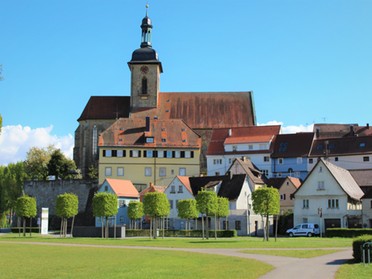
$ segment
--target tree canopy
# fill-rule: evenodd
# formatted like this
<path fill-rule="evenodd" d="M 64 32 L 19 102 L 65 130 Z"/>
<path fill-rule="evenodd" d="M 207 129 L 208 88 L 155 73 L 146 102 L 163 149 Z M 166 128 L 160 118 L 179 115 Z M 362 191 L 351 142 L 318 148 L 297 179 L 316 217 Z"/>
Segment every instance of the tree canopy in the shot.
<path fill-rule="evenodd" d="M 202 190 L 204 191 L 199 191 L 196 197 L 197 208 L 200 213 L 205 214 L 206 224 L 205 229 L 204 227 L 204 216 L 202 216 L 202 236 L 204 239 L 204 230 L 205 230 L 205 234 L 207 239 L 209 238 L 208 221 L 208 216 L 214 215 L 216 213 L 217 209 L 217 194 L 213 191 L 208 191 Z"/>
<path fill-rule="evenodd" d="M 76 166 L 74 161 L 65 157 L 65 156 L 61 151 L 59 148 L 52 153 L 49 161 L 47 165 L 49 175 L 52 175 L 56 177 L 56 179 L 60 178 L 62 179 L 66 179 L 73 178 L 76 173 Z"/>
<path fill-rule="evenodd" d="M 30 218 L 30 235 L 31 233 L 31 218 L 36 216 L 37 214 L 36 200 L 35 198 L 24 195 L 24 196 L 19 197 L 16 202 L 16 204 L 15 211 L 18 217 L 23 217 L 23 233 L 24 237 L 26 233 L 26 218 Z"/>
<path fill-rule="evenodd" d="M 185 230 L 190 229 L 190 219 L 193 219 L 198 217 L 199 213 L 196 207 L 196 200 L 194 199 L 187 199 L 185 200 L 179 200 L 177 204 L 177 206 L 178 216 L 183 219 L 186 219 L 186 223 Z M 189 225 L 189 229 L 188 227 Z"/>
<path fill-rule="evenodd" d="M 265 186 L 256 190 L 252 193 L 253 207 L 254 212 L 263 216 L 266 217 L 266 222 L 265 226 L 264 235 L 265 240 L 269 239 L 269 215 L 275 215 L 279 214 L 280 210 L 280 197 L 279 192 L 276 188 L 270 187 Z"/>
<path fill-rule="evenodd" d="M 46 180 L 49 174 L 48 169 L 48 164 L 50 160 L 51 156 L 51 155 L 56 149 L 52 146 L 48 146 L 47 148 L 43 148 L 33 147 L 27 152 L 25 163 L 25 169 L 31 180 Z"/>
<path fill-rule="evenodd" d="M 57 196 L 56 205 L 56 215 L 60 217 L 61 217 L 61 235 L 65 237 L 66 237 L 67 233 L 67 222 L 68 218 L 74 217 L 78 214 L 78 198 L 75 194 L 71 193 L 65 193 Z M 74 218 L 73 219 L 71 229 L 71 236 L 72 234 L 73 228 Z"/>
<path fill-rule="evenodd" d="M 128 217 L 132 220 L 133 220 L 135 225 L 134 227 L 136 230 L 136 224 L 135 220 L 137 220 L 143 217 L 144 214 L 143 203 L 139 201 L 130 201 L 128 207 Z"/>
<path fill-rule="evenodd" d="M 157 218 L 160 217 L 165 217 L 169 215 L 170 210 L 170 206 L 169 202 L 165 193 L 155 192 L 150 192 L 146 193 L 143 200 L 144 208 L 144 213 L 149 216 L 150 216 L 151 220 L 150 229 L 150 237 L 156 237 L 156 234 L 154 233 L 155 229 L 157 226 Z M 162 223 L 162 224 L 163 230 L 164 228 L 164 223 Z M 164 230 L 163 231 L 163 238 L 164 236 Z"/>
<path fill-rule="evenodd" d="M 118 208 L 117 197 L 115 194 L 104 192 L 99 192 L 101 193 L 96 193 L 93 198 L 93 215 L 97 217 L 111 217 L 116 215 L 118 211 Z"/>

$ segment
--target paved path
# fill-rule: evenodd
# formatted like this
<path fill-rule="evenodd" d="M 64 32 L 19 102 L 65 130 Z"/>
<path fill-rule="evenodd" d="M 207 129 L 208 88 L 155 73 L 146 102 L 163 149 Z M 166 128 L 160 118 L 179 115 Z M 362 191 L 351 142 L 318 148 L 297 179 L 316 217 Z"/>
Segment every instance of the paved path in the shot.
<path fill-rule="evenodd" d="M 26 242 L 1 241 L 2 243 L 23 244 L 57 246 L 91 247 L 96 247 L 116 249 L 147 249 L 154 250 L 179 251 L 217 255 L 238 257 L 242 258 L 253 259 L 267 263 L 275 267 L 275 269 L 261 277 L 261 279 L 290 279 L 294 278 L 309 279 L 330 279 L 334 278 L 336 272 L 340 266 L 348 260 L 352 259 L 352 248 L 340 248 L 338 252 L 313 258 L 297 258 L 276 256 L 256 254 L 249 254 L 242 252 L 250 249 L 248 248 L 237 249 L 211 248 L 205 248 L 201 249 L 197 248 L 174 248 L 158 247 L 136 246 L 120 246 L 100 245 L 78 244 L 61 243 L 39 242 Z M 265 250 L 256 248 L 253 250 Z M 330 248 L 333 250 L 338 248 Z"/>

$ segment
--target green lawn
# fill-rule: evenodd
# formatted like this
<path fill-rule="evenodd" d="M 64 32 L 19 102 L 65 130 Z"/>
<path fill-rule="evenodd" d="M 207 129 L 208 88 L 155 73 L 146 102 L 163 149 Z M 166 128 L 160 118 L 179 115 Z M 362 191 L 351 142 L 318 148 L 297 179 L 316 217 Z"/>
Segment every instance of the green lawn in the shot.
<path fill-rule="evenodd" d="M 211 238 L 208 240 L 203 240 L 200 238 L 160 238 L 156 239 L 142 238 L 111 239 L 91 238 L 69 238 L 63 239 L 56 237 L 42 237 L 36 234 L 31 237 L 19 237 L 18 234 L 9 234 L 0 237 L 0 243 L 2 240 L 21 241 L 40 241 L 45 242 L 95 244 L 110 245 L 137 246 L 171 247 L 186 248 L 330 248 L 351 247 L 352 243 L 352 239 L 346 238 L 310 238 L 306 237 L 286 238 L 278 238 L 276 242 L 274 238 L 267 242 L 263 242 L 262 238 L 250 237 L 222 238 L 217 239 Z"/>
<path fill-rule="evenodd" d="M 372 276 L 372 264 L 366 265 L 360 263 L 356 264 L 351 262 L 341 266 L 336 275 L 336 279 L 351 279 L 349 278 L 356 279 L 370 279 Z"/>
<path fill-rule="evenodd" d="M 242 259 L 234 257 L 230 257 L 173 251 L 166 251 L 131 249 L 116 249 L 99 247 L 51 246 L 44 245 L 0 242 L 0 278 L 88 278 L 92 279 L 97 278 L 244 278 L 257 278 L 271 270 L 271 266 L 254 260 Z"/>

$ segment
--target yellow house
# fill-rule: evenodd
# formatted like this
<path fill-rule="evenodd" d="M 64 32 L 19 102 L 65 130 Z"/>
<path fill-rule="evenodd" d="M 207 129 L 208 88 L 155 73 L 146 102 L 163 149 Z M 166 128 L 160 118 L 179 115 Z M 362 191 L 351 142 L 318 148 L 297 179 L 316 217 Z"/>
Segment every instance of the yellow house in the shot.
<path fill-rule="evenodd" d="M 168 185 L 176 175 L 187 176 L 198 176 L 200 172 L 200 161 L 201 137 L 197 134 L 181 120 L 177 119 L 170 119 L 162 120 L 155 118 L 145 117 L 143 118 L 120 118 L 99 136 L 99 183 L 101 184 L 106 178 L 110 178 L 131 180 L 138 190 L 141 191 L 147 187 L 150 183 L 157 185 Z"/>

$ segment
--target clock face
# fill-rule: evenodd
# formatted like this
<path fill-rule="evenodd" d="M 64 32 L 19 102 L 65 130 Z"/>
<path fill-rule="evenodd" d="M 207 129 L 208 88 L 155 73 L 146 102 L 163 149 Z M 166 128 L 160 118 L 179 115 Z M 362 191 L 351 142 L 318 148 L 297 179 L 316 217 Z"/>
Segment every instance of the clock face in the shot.
<path fill-rule="evenodd" d="M 143 74 L 147 74 L 149 70 L 147 66 L 142 66 L 140 69 L 140 70 Z"/>

